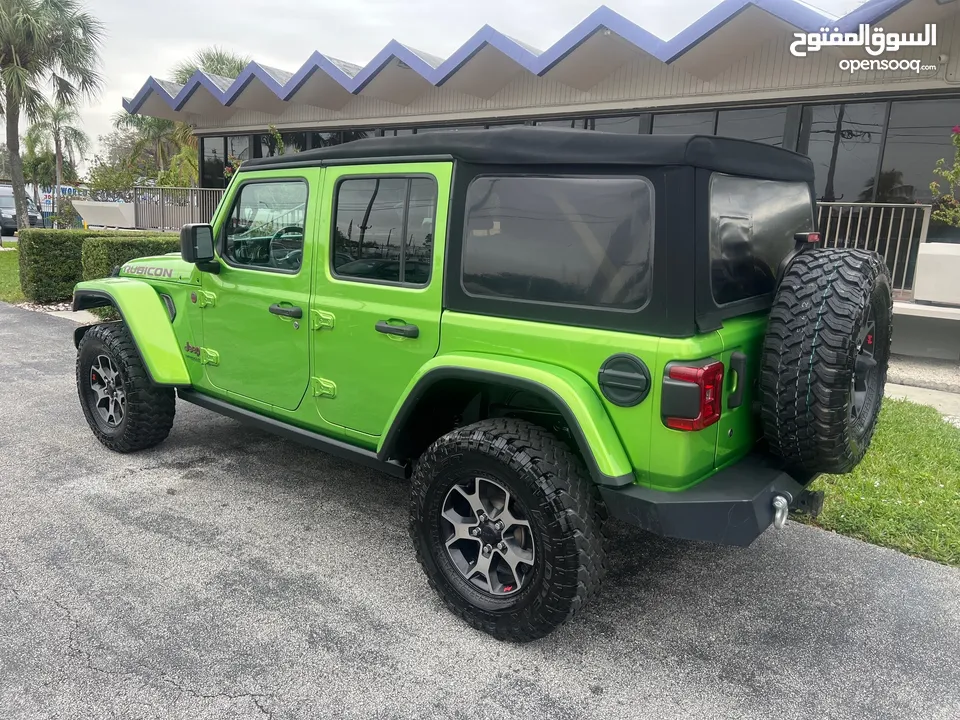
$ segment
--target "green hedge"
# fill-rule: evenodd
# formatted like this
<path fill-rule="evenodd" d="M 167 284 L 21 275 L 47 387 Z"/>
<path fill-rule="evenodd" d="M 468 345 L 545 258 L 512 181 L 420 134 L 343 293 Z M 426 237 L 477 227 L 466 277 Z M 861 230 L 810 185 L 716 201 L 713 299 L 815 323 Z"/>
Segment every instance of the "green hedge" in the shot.
<path fill-rule="evenodd" d="M 71 299 L 75 284 L 83 279 L 84 274 L 82 252 L 87 239 L 114 237 L 129 239 L 158 238 L 159 233 L 79 230 L 25 229 L 19 232 L 19 260 L 21 289 L 28 302 L 52 303 Z M 161 236 L 167 238 L 176 238 L 176 234 L 166 233 Z"/>
<path fill-rule="evenodd" d="M 142 257 L 158 255 L 180 251 L 179 237 L 163 236 L 153 237 L 95 237 L 87 239 L 83 244 L 82 255 L 83 280 L 91 280 L 109 276 L 115 267 L 121 266 L 131 260 Z"/>
<path fill-rule="evenodd" d="M 22 230 L 19 234 L 19 260 L 21 289 L 27 301 L 37 303 L 51 303 L 69 299 L 72 295 L 74 285 L 82 279 L 82 245 L 89 235 L 86 231 L 62 230 Z"/>
<path fill-rule="evenodd" d="M 178 251 L 180 247 L 179 237 L 165 236 L 144 237 L 142 236 L 92 237 L 83 242 L 82 253 L 83 280 L 93 280 L 109 276 L 115 267 L 120 266 L 133 259 Z M 113 307 L 91 308 L 91 312 L 102 320 L 114 320 L 119 318 Z"/>

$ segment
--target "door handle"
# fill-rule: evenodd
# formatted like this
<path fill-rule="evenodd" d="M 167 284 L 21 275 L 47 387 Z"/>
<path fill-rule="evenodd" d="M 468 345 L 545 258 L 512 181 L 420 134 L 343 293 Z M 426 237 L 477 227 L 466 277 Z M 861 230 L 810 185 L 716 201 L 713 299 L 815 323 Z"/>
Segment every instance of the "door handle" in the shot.
<path fill-rule="evenodd" d="M 747 361 L 747 357 L 743 352 L 736 351 L 731 355 L 730 365 L 731 369 L 736 375 L 736 388 L 733 393 L 729 396 L 728 405 L 729 410 L 739 407 L 742 403 L 746 384 Z"/>
<path fill-rule="evenodd" d="M 376 330 L 381 333 L 400 336 L 410 338 L 417 338 L 419 335 L 419 328 L 415 325 L 410 324 L 404 325 L 392 325 L 385 321 L 380 321 L 376 323 Z"/>
<path fill-rule="evenodd" d="M 287 307 L 276 304 L 270 306 L 269 311 L 273 314 L 280 316 L 295 318 L 302 318 L 303 313 L 301 307 Z"/>

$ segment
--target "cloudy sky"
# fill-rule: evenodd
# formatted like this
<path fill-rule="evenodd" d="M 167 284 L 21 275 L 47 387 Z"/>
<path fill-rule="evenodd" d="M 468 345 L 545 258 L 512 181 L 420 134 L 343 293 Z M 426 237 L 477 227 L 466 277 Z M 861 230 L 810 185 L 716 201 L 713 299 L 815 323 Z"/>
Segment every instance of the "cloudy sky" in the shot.
<path fill-rule="evenodd" d="M 110 116 L 121 107 L 121 98 L 135 95 L 150 74 L 165 79 L 174 65 L 200 48 L 215 44 L 242 52 L 265 64 L 295 72 L 314 50 L 363 66 L 391 39 L 441 57 L 446 57 L 486 23 L 505 33 L 541 49 L 548 47 L 596 8 L 603 0 L 357 0 L 336 3 L 324 0 L 87 0 L 88 9 L 106 24 L 106 37 L 102 53 L 105 88 L 99 99 L 82 110 L 86 130 L 92 140 L 110 131 Z M 718 3 L 714 0 L 606 0 L 609 7 L 667 40 Z M 815 0 L 814 4 L 829 14 L 842 15 L 860 4 L 862 0 Z"/>

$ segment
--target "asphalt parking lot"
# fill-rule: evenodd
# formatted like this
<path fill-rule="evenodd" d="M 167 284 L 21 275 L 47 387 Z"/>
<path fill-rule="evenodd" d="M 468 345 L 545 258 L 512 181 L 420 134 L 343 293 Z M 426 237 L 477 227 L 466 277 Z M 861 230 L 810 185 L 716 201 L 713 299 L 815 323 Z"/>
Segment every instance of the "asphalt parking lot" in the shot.
<path fill-rule="evenodd" d="M 170 439 L 157 449 L 132 456 L 113 455 L 97 444 L 82 418 L 75 390 L 71 321 L 0 305 L 0 718 L 465 718 L 842 718 L 953 719 L 960 717 L 960 572 L 793 523 L 744 550 L 662 541 L 620 524 L 611 528 L 610 575 L 601 598 L 570 624 L 545 640 L 523 646 L 502 644 L 467 627 L 448 613 L 427 586 L 407 540 L 405 484 L 251 430 L 183 403 Z"/>

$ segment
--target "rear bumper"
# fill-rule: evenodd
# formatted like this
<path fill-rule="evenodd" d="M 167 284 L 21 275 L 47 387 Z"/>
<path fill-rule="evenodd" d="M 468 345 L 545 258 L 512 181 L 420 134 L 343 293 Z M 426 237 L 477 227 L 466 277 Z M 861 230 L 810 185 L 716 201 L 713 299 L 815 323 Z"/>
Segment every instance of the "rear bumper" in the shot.
<path fill-rule="evenodd" d="M 778 495 L 784 495 L 793 507 L 805 488 L 816 476 L 795 478 L 777 466 L 773 459 L 757 452 L 686 490 L 677 492 L 660 491 L 636 485 L 619 488 L 598 486 L 610 515 L 664 537 L 710 542 L 725 545 L 748 546 L 774 522 L 773 500 Z"/>

